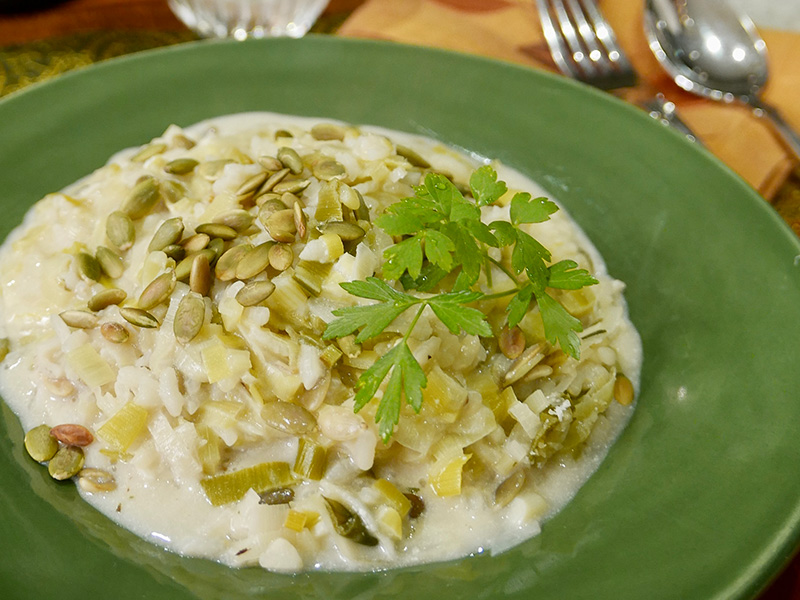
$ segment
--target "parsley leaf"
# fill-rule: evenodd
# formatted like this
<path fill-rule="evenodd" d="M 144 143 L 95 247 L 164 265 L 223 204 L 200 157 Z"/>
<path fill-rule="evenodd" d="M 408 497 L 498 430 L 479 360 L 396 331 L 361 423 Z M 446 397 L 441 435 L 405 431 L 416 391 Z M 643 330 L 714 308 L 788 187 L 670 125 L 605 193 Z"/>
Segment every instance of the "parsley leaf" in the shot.
<path fill-rule="evenodd" d="M 478 206 L 490 205 L 499 199 L 507 190 L 506 182 L 497 181 L 497 173 L 489 165 L 485 165 L 474 171 L 470 178 L 470 188 Z"/>
<path fill-rule="evenodd" d="M 391 280 L 396 280 L 400 278 L 404 272 L 408 271 L 409 275 L 413 278 L 419 277 L 423 262 L 423 253 L 421 243 L 422 235 L 418 233 L 415 235 L 389 247 L 384 253 L 385 260 L 382 270 L 384 277 Z"/>
<path fill-rule="evenodd" d="M 398 292 L 379 279 L 371 277 L 364 281 L 346 282 L 340 284 L 345 290 L 356 296 L 381 301 L 377 304 L 346 307 L 335 310 L 333 314 L 339 318 L 330 323 L 323 335 L 324 339 L 343 337 L 361 329 L 355 340 L 360 343 L 379 334 L 401 314 L 419 301 L 412 296 Z"/>
<path fill-rule="evenodd" d="M 527 312 L 530 306 L 534 291 L 532 284 L 527 284 L 522 287 L 517 294 L 514 295 L 507 307 L 507 313 L 508 327 L 512 328 L 519 324 Z"/>
<path fill-rule="evenodd" d="M 518 192 L 512 199 L 510 207 L 510 217 L 512 224 L 517 225 L 524 223 L 539 223 L 549 220 L 551 214 L 558 210 L 557 205 L 544 197 L 532 198 L 531 194 L 524 192 Z"/>
<path fill-rule="evenodd" d="M 491 328 L 486 320 L 486 316 L 479 310 L 464 305 L 480 299 L 484 295 L 478 292 L 471 292 L 461 291 L 441 294 L 433 297 L 426 301 L 436 315 L 453 334 L 459 334 L 462 329 L 469 334 L 489 337 L 493 334 Z"/>
<path fill-rule="evenodd" d="M 550 266 L 549 271 L 548 286 L 554 288 L 575 290 L 587 286 L 596 284 L 599 282 L 584 269 L 578 269 L 577 263 L 571 260 L 563 260 Z"/>
<path fill-rule="evenodd" d="M 388 442 L 398 422 L 403 398 L 418 413 L 422 403 L 422 389 L 427 386 L 427 380 L 423 370 L 412 354 L 404 338 L 400 343 L 383 356 L 361 375 L 356 385 L 355 412 L 359 412 L 375 395 L 389 372 L 391 373 L 376 414 L 376 421 L 379 425 L 379 432 L 384 444 Z"/>
<path fill-rule="evenodd" d="M 475 170 L 469 181 L 471 196 L 464 196 L 450 179 L 441 174 L 427 173 L 421 184 L 414 189 L 415 195 L 392 204 L 374 223 L 387 234 L 400 239 L 383 252 L 382 276 L 389 281 L 398 281 L 405 289 L 436 294 L 419 296 L 400 291 L 376 277 L 340 284 L 349 294 L 376 302 L 333 310 L 335 319 L 328 324 L 322 338 L 331 339 L 357 333 L 355 341 L 362 343 L 381 334 L 396 319 L 414 305 L 418 311 L 405 333 L 393 347 L 362 373 L 356 385 L 355 410 L 359 411 L 376 396 L 385 384 L 376 413 L 381 438 L 387 443 L 399 420 L 403 399 L 418 413 L 422 402 L 422 390 L 427 384 L 425 373 L 408 346 L 408 339 L 423 311 L 428 307 L 450 332 L 490 337 L 492 330 L 483 311 L 468 305 L 478 301 L 512 296 L 506 308 L 508 327 L 517 326 L 535 302 L 538 306 L 547 341 L 575 357 L 579 357 L 581 323 L 547 292 L 547 288 L 574 290 L 597 283 L 596 279 L 570 259 L 548 265 L 552 259 L 550 252 L 519 225 L 547 221 L 558 208 L 552 201 L 523 192 L 514 194 L 509 207 L 509 221 L 495 221 L 485 225 L 481 218 L 481 208 L 493 204 L 508 191 L 506 184 L 498 180 L 497 173 L 488 165 Z M 494 267 L 503 272 L 511 282 L 511 288 L 488 295 L 473 289 L 485 275 L 484 284 L 491 288 Z"/>
<path fill-rule="evenodd" d="M 544 326 L 545 336 L 548 342 L 554 345 L 558 343 L 566 353 L 576 358 L 580 357 L 580 339 L 576 333 L 583 330 L 580 321 L 568 313 L 560 303 L 547 293 L 543 293 L 536 296 Z"/>

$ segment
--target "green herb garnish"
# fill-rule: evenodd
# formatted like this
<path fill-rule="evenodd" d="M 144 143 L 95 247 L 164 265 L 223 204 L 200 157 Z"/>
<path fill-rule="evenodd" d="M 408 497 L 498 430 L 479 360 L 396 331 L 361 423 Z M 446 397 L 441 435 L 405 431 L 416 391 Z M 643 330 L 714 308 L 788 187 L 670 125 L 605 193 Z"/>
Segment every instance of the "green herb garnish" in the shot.
<path fill-rule="evenodd" d="M 422 403 L 422 390 L 427 384 L 425 373 L 412 354 L 407 341 L 423 311 L 428 307 L 451 332 L 491 337 L 492 332 L 484 314 L 469 304 L 513 295 L 507 307 L 508 327 L 514 327 L 520 322 L 534 301 L 538 304 L 548 342 L 559 345 L 569 355 L 579 358 L 581 323 L 547 292 L 547 288 L 576 289 L 598 283 L 586 270 L 577 268 L 575 261 L 566 260 L 550 265 L 551 253 L 519 225 L 546 222 L 558 207 L 551 201 L 522 192 L 515 194 L 510 203 L 510 221 L 481 222 L 481 207 L 491 205 L 507 192 L 507 186 L 489 165 L 475 170 L 469 180 L 471 196 L 464 196 L 448 178 L 440 174 L 428 173 L 414 195 L 389 206 L 374 223 L 388 234 L 403 239 L 384 250 L 383 279 L 373 278 L 339 284 L 352 295 L 377 301 L 373 304 L 337 309 L 333 313 L 337 318 L 328 325 L 324 335 L 326 339 L 343 337 L 358 331 L 356 341 L 360 343 L 379 335 L 406 310 L 416 307 L 416 314 L 400 342 L 361 375 L 356 385 L 355 412 L 360 411 L 374 396 L 385 379 L 389 378 L 375 416 L 382 439 L 387 442 L 398 422 L 403 398 L 418 413 Z M 511 288 L 488 295 L 474 289 L 483 274 L 487 285 L 492 286 L 492 266 L 498 268 L 509 280 Z M 490 255 L 490 248 L 511 248 L 510 268 Z M 405 291 L 390 286 L 386 281 L 398 281 Z M 428 295 L 438 287 L 439 293 Z"/>

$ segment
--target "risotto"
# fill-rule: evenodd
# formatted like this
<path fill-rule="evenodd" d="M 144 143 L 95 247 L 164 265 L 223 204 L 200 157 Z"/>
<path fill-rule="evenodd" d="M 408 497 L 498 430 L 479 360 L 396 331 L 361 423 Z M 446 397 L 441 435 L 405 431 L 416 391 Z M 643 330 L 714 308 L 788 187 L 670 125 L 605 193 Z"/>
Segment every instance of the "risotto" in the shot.
<path fill-rule="evenodd" d="M 122 151 L 96 172 L 37 203 L 0 249 L 0 326 L 3 338 L 2 395 L 26 428 L 26 448 L 56 479 L 76 481 L 83 498 L 124 528 L 177 553 L 210 558 L 232 566 L 257 565 L 273 570 L 375 570 L 504 550 L 538 533 L 541 523 L 565 505 L 601 461 L 633 410 L 641 358 L 639 337 L 627 317 L 623 284 L 608 275 L 600 256 L 577 226 L 531 181 L 509 168 L 422 137 L 382 129 L 266 113 L 250 113 L 217 118 L 182 129 L 175 125 L 143 147 Z M 543 265 L 535 274 L 527 255 Z M 475 239 L 458 237 L 469 227 Z M 436 214 L 434 200 L 447 209 Z"/>

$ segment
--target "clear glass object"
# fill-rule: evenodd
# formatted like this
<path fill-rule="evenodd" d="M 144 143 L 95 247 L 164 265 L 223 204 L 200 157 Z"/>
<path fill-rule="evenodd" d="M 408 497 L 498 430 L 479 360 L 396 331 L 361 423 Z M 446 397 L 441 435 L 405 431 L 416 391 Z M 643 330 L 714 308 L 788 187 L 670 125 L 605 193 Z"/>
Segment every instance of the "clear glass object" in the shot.
<path fill-rule="evenodd" d="M 301 37 L 306 34 L 327 5 L 329 0 L 169 0 L 169 6 L 176 16 L 199 35 L 205 37 L 232 37 L 237 39 L 274 37 L 278 36 Z"/>

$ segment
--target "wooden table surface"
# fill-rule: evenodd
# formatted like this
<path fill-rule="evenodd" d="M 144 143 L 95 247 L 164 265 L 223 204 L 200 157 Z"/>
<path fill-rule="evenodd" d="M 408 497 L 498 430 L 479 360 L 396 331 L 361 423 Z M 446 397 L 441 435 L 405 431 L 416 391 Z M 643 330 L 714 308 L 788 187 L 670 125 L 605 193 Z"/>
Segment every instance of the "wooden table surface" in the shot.
<path fill-rule="evenodd" d="M 0 47 L 31 43 L 54 37 L 90 31 L 131 29 L 186 33 L 187 29 L 170 11 L 165 0 L 67 0 L 59 2 L 52 0 L 0 0 Z M 800 600 L 800 556 L 796 556 L 790 564 L 757 599 L 759 600 Z M 331 18 L 344 17 L 366 0 L 331 0 L 325 14 Z M 26 8 L 22 11 L 16 10 L 21 6 Z"/>

